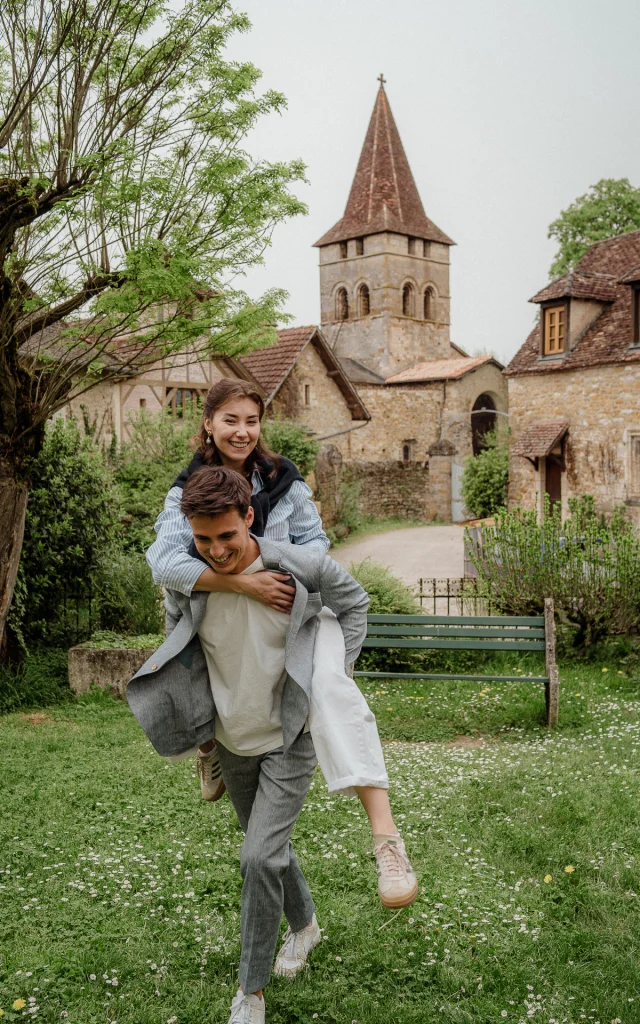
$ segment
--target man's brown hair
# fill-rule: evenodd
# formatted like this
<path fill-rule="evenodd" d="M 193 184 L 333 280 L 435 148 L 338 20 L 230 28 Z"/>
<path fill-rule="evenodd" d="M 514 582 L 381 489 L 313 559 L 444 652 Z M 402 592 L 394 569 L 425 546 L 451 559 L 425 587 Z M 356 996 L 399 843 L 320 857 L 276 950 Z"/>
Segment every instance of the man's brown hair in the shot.
<path fill-rule="evenodd" d="M 181 510 L 188 520 L 198 515 L 209 517 L 217 516 L 235 508 L 244 519 L 251 504 L 251 486 L 245 477 L 233 470 L 220 466 L 205 466 L 192 474 L 185 483 L 181 503 Z"/>

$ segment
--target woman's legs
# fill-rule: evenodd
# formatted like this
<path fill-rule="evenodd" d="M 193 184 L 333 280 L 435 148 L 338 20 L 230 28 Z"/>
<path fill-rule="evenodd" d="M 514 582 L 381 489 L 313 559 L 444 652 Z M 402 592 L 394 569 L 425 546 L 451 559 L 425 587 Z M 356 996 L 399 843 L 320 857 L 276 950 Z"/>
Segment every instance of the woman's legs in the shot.
<path fill-rule="evenodd" d="M 314 656 L 309 725 L 319 763 L 330 792 L 342 792 L 359 798 L 367 814 L 372 828 L 378 873 L 378 892 L 383 905 L 390 907 L 407 906 L 417 897 L 417 881 L 392 815 L 388 794 L 388 782 L 383 753 L 374 717 L 356 683 L 345 671 L 345 648 L 343 635 L 337 619 L 328 609 L 323 609 L 319 616 Z"/>
<path fill-rule="evenodd" d="M 395 835 L 399 834 L 393 818 L 388 795 L 388 790 L 371 786 L 355 786 L 357 795 L 365 810 L 369 819 L 374 837 Z"/>

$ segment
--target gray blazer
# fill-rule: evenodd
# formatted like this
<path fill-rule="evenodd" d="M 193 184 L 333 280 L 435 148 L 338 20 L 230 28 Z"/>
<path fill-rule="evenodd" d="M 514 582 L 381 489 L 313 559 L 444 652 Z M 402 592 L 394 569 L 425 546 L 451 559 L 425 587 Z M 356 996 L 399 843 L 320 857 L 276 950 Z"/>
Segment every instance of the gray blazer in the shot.
<path fill-rule="evenodd" d="M 210 685 L 205 657 L 197 634 L 206 610 L 208 592 L 194 592 L 188 597 L 176 591 L 166 591 L 167 639 L 128 683 L 127 700 L 137 720 L 157 751 L 164 756 L 178 755 L 213 738 L 216 709 Z M 287 632 L 285 652 L 286 678 L 281 701 L 281 714 L 285 751 L 289 748 L 303 729 L 309 713 L 311 684 L 317 615 L 325 605 L 336 614 L 344 635 L 347 670 L 358 657 L 366 634 L 368 595 L 352 577 L 323 551 L 256 537 L 266 569 L 291 573 L 295 579 L 296 591 Z"/>

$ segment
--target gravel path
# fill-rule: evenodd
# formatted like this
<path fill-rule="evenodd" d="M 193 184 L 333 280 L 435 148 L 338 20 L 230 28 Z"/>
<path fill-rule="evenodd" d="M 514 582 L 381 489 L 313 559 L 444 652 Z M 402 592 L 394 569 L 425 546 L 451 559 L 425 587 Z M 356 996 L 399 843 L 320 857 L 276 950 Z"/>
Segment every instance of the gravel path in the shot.
<path fill-rule="evenodd" d="M 343 566 L 369 558 L 390 568 L 394 574 L 410 584 L 415 584 L 420 577 L 459 578 L 464 575 L 464 553 L 463 549 L 464 529 L 458 526 L 435 525 L 402 529 L 372 535 L 340 546 L 330 552 L 331 556 Z"/>

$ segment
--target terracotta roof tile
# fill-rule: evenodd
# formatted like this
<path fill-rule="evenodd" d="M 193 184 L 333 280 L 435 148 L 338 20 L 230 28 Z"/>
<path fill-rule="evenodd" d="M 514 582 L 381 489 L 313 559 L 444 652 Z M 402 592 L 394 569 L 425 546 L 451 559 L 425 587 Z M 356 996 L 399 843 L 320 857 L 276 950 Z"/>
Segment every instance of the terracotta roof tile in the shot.
<path fill-rule="evenodd" d="M 342 393 L 353 419 L 368 420 L 370 416 L 359 395 L 340 362 L 333 353 L 317 326 L 307 326 L 286 329 L 279 331 L 277 344 L 245 355 L 239 360 L 258 382 L 267 396 L 267 404 L 273 398 L 295 365 L 296 361 L 307 344 L 313 341 L 329 376 L 333 379 Z"/>
<path fill-rule="evenodd" d="M 277 344 L 255 351 L 243 356 L 240 361 L 247 368 L 260 384 L 269 398 L 279 389 L 302 350 L 311 338 L 316 329 L 315 325 L 287 329 L 279 331 Z"/>
<path fill-rule="evenodd" d="M 491 356 L 473 357 L 432 360 L 418 363 L 391 377 L 387 378 L 386 384 L 397 384 L 454 379 L 459 379 L 467 373 L 488 362 L 496 362 Z"/>
<path fill-rule="evenodd" d="M 511 448 L 511 453 L 532 459 L 547 456 L 563 437 L 569 427 L 567 421 L 557 420 L 534 423 L 526 428 Z"/>
<path fill-rule="evenodd" d="M 637 363 L 640 359 L 640 348 L 631 348 L 633 315 L 632 304 L 632 290 L 629 284 L 620 281 L 637 279 L 635 275 L 640 262 L 640 230 L 595 243 L 577 264 L 575 273 L 605 276 L 616 281 L 613 301 L 606 304 L 600 314 L 564 358 L 550 360 L 541 358 L 541 324 L 537 324 L 504 372 L 506 376 L 555 373 L 604 364 L 621 363 Z M 544 289 L 536 297 L 536 301 L 543 301 L 538 297 L 545 293 Z"/>
<path fill-rule="evenodd" d="M 613 301 L 616 296 L 616 275 L 590 272 L 574 269 L 548 285 L 536 294 L 530 301 L 535 303 L 539 303 L 555 299 L 570 297 L 607 302 Z"/>
<path fill-rule="evenodd" d="M 450 245 L 455 243 L 426 216 L 384 89 L 381 84 L 378 93 L 344 214 L 340 221 L 314 245 L 321 246 L 379 232 L 390 231 Z"/>

